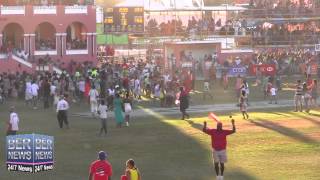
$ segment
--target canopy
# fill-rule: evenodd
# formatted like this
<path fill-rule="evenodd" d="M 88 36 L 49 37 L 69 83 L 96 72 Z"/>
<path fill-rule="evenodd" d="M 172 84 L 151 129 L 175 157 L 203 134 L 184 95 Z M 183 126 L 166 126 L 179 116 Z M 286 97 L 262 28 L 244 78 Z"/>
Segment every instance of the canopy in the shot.
<path fill-rule="evenodd" d="M 204 5 L 203 0 L 125 0 L 125 1 L 118 4 L 114 7 L 136 7 L 143 6 L 146 11 L 161 11 L 180 10 L 200 10 Z"/>

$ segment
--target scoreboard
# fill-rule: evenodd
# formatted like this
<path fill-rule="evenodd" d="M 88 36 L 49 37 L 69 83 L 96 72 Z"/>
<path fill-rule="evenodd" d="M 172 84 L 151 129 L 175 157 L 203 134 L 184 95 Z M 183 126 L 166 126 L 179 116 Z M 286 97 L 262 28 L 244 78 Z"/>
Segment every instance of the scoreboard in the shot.
<path fill-rule="evenodd" d="M 104 21 L 105 27 L 105 32 L 113 32 L 134 33 L 143 33 L 144 29 L 144 8 L 142 7 L 114 7 L 112 8 L 107 8 L 105 11 L 105 17 Z"/>

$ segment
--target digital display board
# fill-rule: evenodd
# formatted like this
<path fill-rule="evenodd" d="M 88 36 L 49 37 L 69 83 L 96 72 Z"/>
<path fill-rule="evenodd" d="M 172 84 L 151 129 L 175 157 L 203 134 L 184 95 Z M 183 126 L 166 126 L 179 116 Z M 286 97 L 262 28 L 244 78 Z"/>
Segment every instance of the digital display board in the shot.
<path fill-rule="evenodd" d="M 144 8 L 142 7 L 115 7 L 113 8 L 107 8 L 105 11 L 105 17 L 104 21 L 105 27 L 105 32 L 114 32 L 135 33 L 143 33 L 144 29 Z"/>

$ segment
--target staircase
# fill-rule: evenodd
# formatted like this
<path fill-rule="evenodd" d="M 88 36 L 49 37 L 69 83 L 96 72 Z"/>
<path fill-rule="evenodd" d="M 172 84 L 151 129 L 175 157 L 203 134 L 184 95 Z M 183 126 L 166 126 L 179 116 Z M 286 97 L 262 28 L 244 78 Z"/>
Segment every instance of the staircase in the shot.
<path fill-rule="evenodd" d="M 5 55 L 2 54 L 0 57 L 0 72 L 21 72 L 25 71 L 29 73 L 33 72 L 33 67 L 32 63 L 26 61 L 14 55 L 9 56 Z"/>
<path fill-rule="evenodd" d="M 22 64 L 30 68 L 34 67 L 32 65 L 32 63 L 28 62 L 21 58 L 15 55 L 10 56 L 12 57 L 12 60 L 14 60 L 21 64 Z"/>
<path fill-rule="evenodd" d="M 3 72 L 20 72 L 25 71 L 29 73 L 33 73 L 35 71 L 39 70 L 37 64 L 33 64 L 13 54 L 8 56 L 4 54 L 0 54 L 0 73 Z M 57 67 L 52 65 L 48 65 L 48 67 L 46 70 L 51 72 L 54 71 L 59 74 L 62 74 L 62 70 L 61 69 Z"/>

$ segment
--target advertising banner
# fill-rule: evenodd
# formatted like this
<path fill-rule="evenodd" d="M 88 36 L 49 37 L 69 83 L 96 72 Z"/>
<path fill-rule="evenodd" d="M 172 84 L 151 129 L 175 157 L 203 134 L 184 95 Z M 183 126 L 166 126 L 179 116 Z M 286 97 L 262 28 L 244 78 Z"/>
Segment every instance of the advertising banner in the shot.
<path fill-rule="evenodd" d="M 236 67 L 232 67 L 230 68 L 228 73 L 230 77 L 231 76 L 235 77 L 239 75 L 242 76 L 240 77 L 246 76 L 247 72 L 247 68 L 244 66 L 234 66 Z"/>
<path fill-rule="evenodd" d="M 276 68 L 274 64 L 263 64 L 259 65 L 251 65 L 250 68 L 251 68 L 250 71 L 251 75 L 255 75 L 254 76 L 257 74 L 257 70 L 259 70 L 260 71 L 262 75 L 268 76 L 272 76 L 276 75 Z"/>
<path fill-rule="evenodd" d="M 54 137 L 50 136 L 35 134 L 27 134 L 23 135 L 17 135 L 7 136 L 6 139 L 7 161 L 6 160 L 7 170 L 10 171 L 16 171 L 34 173 L 44 171 L 52 170 L 54 163 Z"/>

